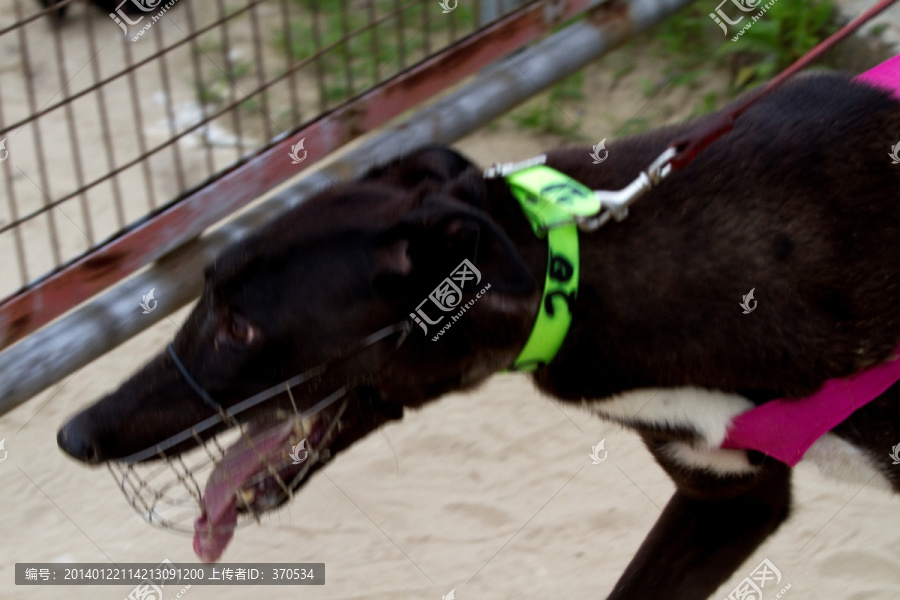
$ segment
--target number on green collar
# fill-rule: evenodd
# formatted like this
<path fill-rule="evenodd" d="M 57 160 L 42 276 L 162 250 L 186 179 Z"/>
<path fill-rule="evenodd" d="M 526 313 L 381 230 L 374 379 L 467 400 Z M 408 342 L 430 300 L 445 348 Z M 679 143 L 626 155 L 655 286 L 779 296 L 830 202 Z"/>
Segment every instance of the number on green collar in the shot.
<path fill-rule="evenodd" d="M 600 203 L 591 190 L 575 180 L 549 167 L 541 165 L 527 168 L 508 175 L 506 179 L 513 195 L 519 202 L 535 233 L 539 238 L 548 237 L 548 262 L 542 298 L 534 326 L 528 340 L 511 368 L 518 371 L 531 371 L 547 364 L 553 359 L 564 341 L 572 320 L 572 312 L 578 291 L 579 267 L 578 231 L 575 218 L 596 215 L 600 209 Z"/>

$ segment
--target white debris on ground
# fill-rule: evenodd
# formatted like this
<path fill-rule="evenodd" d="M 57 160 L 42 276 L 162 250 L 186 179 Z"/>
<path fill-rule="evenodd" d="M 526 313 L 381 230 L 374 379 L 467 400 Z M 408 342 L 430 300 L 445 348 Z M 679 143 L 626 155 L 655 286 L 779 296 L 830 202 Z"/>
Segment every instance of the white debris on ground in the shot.
<path fill-rule="evenodd" d="M 172 105 L 172 117 L 157 121 L 146 128 L 146 134 L 153 136 L 159 136 L 167 138 L 174 132 L 181 132 L 202 122 L 215 112 L 215 108 L 210 105 L 202 106 L 195 102 L 185 102 Z M 183 139 L 186 145 L 193 147 L 199 145 L 204 142 L 215 147 L 230 147 L 239 144 L 239 138 L 227 130 L 211 122 L 199 127 Z M 158 90 L 153 96 L 154 101 L 164 107 L 167 103 L 167 95 L 163 92 Z"/>

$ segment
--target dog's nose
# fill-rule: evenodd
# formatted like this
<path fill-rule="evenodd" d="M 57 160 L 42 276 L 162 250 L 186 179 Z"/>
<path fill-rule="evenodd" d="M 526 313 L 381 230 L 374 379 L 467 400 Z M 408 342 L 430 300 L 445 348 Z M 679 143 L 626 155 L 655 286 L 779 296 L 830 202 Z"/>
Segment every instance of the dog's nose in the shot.
<path fill-rule="evenodd" d="M 104 460 L 103 456 L 98 443 L 87 427 L 76 418 L 70 421 L 59 430 L 57 438 L 58 446 L 65 452 L 76 459 L 89 464 L 98 464 Z"/>

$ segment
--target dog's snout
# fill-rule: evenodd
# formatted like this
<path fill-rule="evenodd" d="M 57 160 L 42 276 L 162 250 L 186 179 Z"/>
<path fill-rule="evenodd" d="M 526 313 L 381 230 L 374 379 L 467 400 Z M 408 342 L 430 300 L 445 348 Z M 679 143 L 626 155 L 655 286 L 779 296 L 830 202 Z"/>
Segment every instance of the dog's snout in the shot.
<path fill-rule="evenodd" d="M 77 460 L 90 464 L 97 464 L 104 460 L 99 444 L 90 427 L 77 417 L 70 421 L 59 430 L 57 438 L 58 446 L 65 452 Z"/>

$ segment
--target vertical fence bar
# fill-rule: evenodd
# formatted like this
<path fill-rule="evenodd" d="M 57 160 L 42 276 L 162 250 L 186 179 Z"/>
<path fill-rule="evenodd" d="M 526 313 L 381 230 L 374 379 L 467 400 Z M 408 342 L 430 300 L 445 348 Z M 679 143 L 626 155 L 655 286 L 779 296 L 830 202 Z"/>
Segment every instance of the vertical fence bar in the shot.
<path fill-rule="evenodd" d="M 294 43 L 293 30 L 290 11 L 288 6 L 289 0 L 281 0 L 280 4 L 281 10 L 281 16 L 283 24 L 283 34 L 287 50 L 285 53 L 285 67 L 288 72 L 288 87 L 290 100 L 292 124 L 295 126 L 299 124 L 301 119 L 301 115 L 297 93 L 297 75 L 296 71 L 291 69 L 294 49 Z"/>
<path fill-rule="evenodd" d="M 200 64 L 200 55 L 204 52 L 197 39 L 193 39 L 189 50 L 194 78 L 196 93 L 196 97 L 202 120 L 207 120 L 207 105 L 208 99 L 204 97 L 205 84 L 202 70 Z M 206 128 L 206 134 L 201 136 L 204 149 L 207 167 L 207 177 L 215 173 L 215 165 L 212 145 L 210 141 L 209 127 Z M 192 3 L 186 3 L 185 9 L 187 17 L 189 36 L 195 36 L 197 31 Z"/>
<path fill-rule="evenodd" d="M 230 42 L 229 27 L 224 4 L 224 0 L 216 0 L 218 13 L 219 28 L 221 37 L 223 50 L 222 50 L 225 67 L 226 75 L 229 81 L 233 81 L 235 77 L 234 65 L 232 59 L 232 48 Z M 238 142 L 236 160 L 242 158 L 246 150 L 245 149 L 241 111 L 236 110 L 231 111 L 232 125 Z M 229 101 L 230 105 L 235 105 L 238 91 L 236 85 L 228 85 Z"/>
<path fill-rule="evenodd" d="M 171 138 L 176 138 L 178 131 L 178 122 L 176 116 L 168 60 L 168 54 L 165 50 L 162 28 L 154 27 L 152 31 L 157 50 L 159 54 L 156 63 L 159 69 L 159 78 L 162 83 L 166 115 Z M 173 164 L 173 170 L 176 175 L 178 189 L 186 189 L 182 158 L 178 142 L 171 144 L 171 153 Z"/>
<path fill-rule="evenodd" d="M 5 184 L 6 188 L 8 209 L 13 223 L 18 222 L 19 218 L 17 203 L 17 196 L 13 177 L 12 162 L 6 159 L 3 163 Z M 20 285 L 24 286 L 28 280 L 28 271 L 25 256 L 25 248 L 21 227 L 14 227 L 11 231 L 18 268 Z M 2 97 L 0 97 L 0 128 L 5 127 L 5 121 L 3 107 Z"/>
<path fill-rule="evenodd" d="M 375 0 L 368 0 L 367 4 L 369 20 L 371 52 L 373 57 L 371 78 L 374 84 L 379 83 L 378 74 L 380 49 L 378 27 L 378 18 Z"/>
<path fill-rule="evenodd" d="M 56 55 L 57 73 L 64 103 L 68 133 L 77 187 L 83 189 L 85 182 L 84 172 L 82 161 L 80 139 L 77 128 L 69 92 L 69 78 L 66 66 L 66 55 L 62 46 L 60 29 L 53 29 L 54 50 Z M 85 230 L 83 231 L 87 238 L 87 247 L 93 246 L 95 240 L 92 221 L 89 213 L 86 190 L 80 193 L 78 198 Z"/>
<path fill-rule="evenodd" d="M 256 62 L 258 84 L 261 89 L 266 86 L 266 76 L 260 29 L 257 11 L 260 2 L 254 2 L 250 9 L 253 45 Z M 272 135 L 272 120 L 270 111 L 267 91 L 261 91 L 259 95 L 259 111 L 261 115 L 266 140 L 271 139 Z"/>
<path fill-rule="evenodd" d="M 145 157 L 148 153 L 148 147 L 145 132 L 145 125 L 142 110 L 140 104 L 140 95 L 138 87 L 132 45 L 129 43 L 123 44 L 125 60 L 125 75 L 129 88 L 132 110 L 134 129 L 137 138 L 139 155 Z M 150 162 L 145 160 L 141 165 L 144 187 L 147 192 L 150 210 L 155 209 L 158 205 L 154 183 L 150 170 Z M 121 198 L 117 198 L 115 202 L 117 214 L 120 220 L 119 228 L 124 227 L 124 209 L 121 202 Z"/>
<path fill-rule="evenodd" d="M 406 67 L 406 56 L 405 51 L 406 45 L 403 15 L 404 5 L 402 0 L 394 0 L 394 7 L 395 24 L 397 35 L 397 53 L 396 57 L 398 61 L 399 68 L 402 69 Z"/>
<path fill-rule="evenodd" d="M 344 75 L 344 83 L 346 90 L 350 91 L 354 90 L 354 81 L 352 69 L 353 67 L 353 59 L 350 46 L 350 28 L 347 3 L 340 3 L 339 13 L 341 33 L 341 48 L 345 74 Z"/>
<path fill-rule="evenodd" d="M 112 173 L 116 168 L 115 147 L 111 133 L 111 128 L 109 120 L 108 106 L 105 98 L 106 91 L 103 86 L 98 86 L 95 96 L 104 144 L 104 154 L 106 162 L 106 170 Z M 95 38 L 94 21 L 94 11 L 88 11 L 85 18 L 89 51 L 90 55 L 97 58 L 91 61 L 92 84 L 96 85 L 102 80 L 101 64 Z M 122 206 L 122 190 L 118 173 L 111 179 L 111 187 L 120 227 L 124 221 L 124 210 Z"/>
<path fill-rule="evenodd" d="M 322 52 L 323 45 L 323 40 L 321 26 L 321 14 L 318 0 L 311 1 L 312 21 L 312 27 L 314 47 L 314 61 L 319 94 L 319 112 L 324 113 L 328 106 L 326 78 Z"/>
<path fill-rule="evenodd" d="M 35 146 L 35 154 L 39 176 L 40 186 L 38 190 L 45 207 L 47 207 L 51 199 L 52 192 L 47 171 L 47 162 L 44 149 L 42 129 L 36 120 L 33 124 L 32 135 Z M 29 109 L 33 113 L 37 111 L 35 95 L 34 71 L 30 55 L 29 46 L 24 26 L 18 29 L 20 46 L 22 53 L 25 80 L 25 87 Z M 48 235 L 55 265 L 62 261 L 59 244 L 59 235 L 54 211 L 48 209 L 44 214 L 46 218 L 48 227 Z M 22 11 L 21 0 L 15 1 L 17 19 L 21 20 L 23 16 Z"/>

